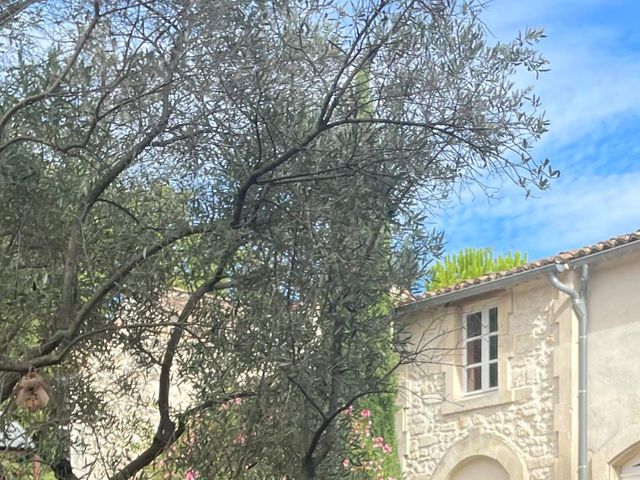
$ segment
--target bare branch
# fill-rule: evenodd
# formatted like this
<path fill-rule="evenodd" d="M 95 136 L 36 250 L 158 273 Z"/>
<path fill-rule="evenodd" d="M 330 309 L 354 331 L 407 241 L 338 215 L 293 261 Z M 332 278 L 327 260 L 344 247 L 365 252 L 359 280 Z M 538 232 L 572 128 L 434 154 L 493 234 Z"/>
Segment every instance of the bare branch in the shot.
<path fill-rule="evenodd" d="M 43 91 L 25 98 L 13 105 L 0 119 L 0 138 L 4 137 L 4 131 L 7 124 L 16 113 L 22 109 L 32 104 L 42 100 L 48 97 L 56 90 L 71 71 L 100 19 L 99 4 L 97 0 L 95 0 L 93 18 L 81 36 L 72 55 L 60 74 L 56 76 L 46 89 Z"/>

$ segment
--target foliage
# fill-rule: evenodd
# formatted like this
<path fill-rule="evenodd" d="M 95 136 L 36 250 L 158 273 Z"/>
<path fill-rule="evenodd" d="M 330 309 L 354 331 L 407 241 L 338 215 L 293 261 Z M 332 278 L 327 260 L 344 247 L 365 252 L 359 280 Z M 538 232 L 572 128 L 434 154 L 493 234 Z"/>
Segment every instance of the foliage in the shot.
<path fill-rule="evenodd" d="M 0 458 L 0 478 L 8 480 L 20 480 L 33 478 L 34 465 L 32 457 L 21 458 L 11 453 L 4 453 Z M 43 464 L 40 471 L 40 480 L 55 480 L 54 473 Z"/>
<path fill-rule="evenodd" d="M 369 460 L 376 460 L 380 467 L 374 469 L 369 478 L 376 478 L 375 475 L 393 478 L 401 478 L 400 465 L 398 455 L 396 433 L 395 428 L 396 398 L 395 394 L 388 393 L 384 394 L 373 395 L 359 403 L 360 411 L 370 412 L 367 422 L 369 429 L 370 436 L 363 440 L 366 448 L 356 453 L 356 457 L 365 458 Z M 359 429 L 360 434 L 368 432 L 361 425 Z"/>
<path fill-rule="evenodd" d="M 386 444 L 390 445 L 391 450 L 380 456 L 378 450 L 374 451 L 381 467 L 378 472 L 386 477 L 401 478 L 400 465 L 398 455 L 395 422 L 397 408 L 396 399 L 396 376 L 392 375 L 387 383 L 388 391 L 372 394 L 358 401 L 357 405 L 361 412 L 365 411 L 370 414 L 364 417 L 360 414 L 361 419 L 366 418 L 372 438 L 383 438 Z M 389 332 L 384 332 L 379 344 L 381 349 L 377 354 L 386 359 L 385 371 L 392 371 L 393 367 L 398 361 L 398 357 L 393 348 L 393 340 Z M 392 309 L 392 300 L 385 296 L 377 307 L 391 315 Z M 353 413 L 353 405 L 348 412 Z"/>
<path fill-rule="evenodd" d="M 494 255 L 491 248 L 478 249 L 472 248 L 467 248 L 454 255 L 448 255 L 442 260 L 437 261 L 432 268 L 430 274 L 430 280 L 426 290 L 435 290 L 456 284 L 464 280 L 473 279 L 487 273 L 502 271 L 515 267 L 523 265 L 527 263 L 527 253 L 523 254 L 519 252 Z"/>
<path fill-rule="evenodd" d="M 373 429 L 372 412 L 365 408 L 355 414 L 351 408 L 347 413 L 349 456 L 344 458 L 341 463 L 342 467 L 348 472 L 348 478 L 357 479 L 392 480 L 399 478 L 399 472 L 391 471 L 393 446 L 387 439 L 394 437 L 394 432 L 389 432 L 391 436 L 386 439 Z"/>
<path fill-rule="evenodd" d="M 512 79 L 520 70 L 543 72 L 547 64 L 534 49 L 543 32 L 531 29 L 509 43 L 489 44 L 479 2 L 381 0 L 354 3 L 317 1 L 103 0 L 15 0 L 0 13 L 0 400 L 8 420 L 28 414 L 14 406 L 13 389 L 21 376 L 34 369 L 48 379 L 51 400 L 46 409 L 23 419 L 38 454 L 59 479 L 93 478 L 140 479 L 177 444 L 172 458 L 176 471 L 212 471 L 221 478 L 332 478 L 345 473 L 338 469 L 339 414 L 368 396 L 393 390 L 392 370 L 420 358 L 422 346 L 408 345 L 399 331 L 390 340 L 392 317 L 379 303 L 394 289 L 410 288 L 424 273 L 425 262 L 440 249 L 441 233 L 424 230 L 429 214 L 441 207 L 452 190 L 494 174 L 511 178 L 525 189 L 544 188 L 557 173 L 530 152 L 547 125 L 532 89 L 515 89 Z M 231 419 L 218 406 L 237 397 L 244 400 Z M 199 442 L 184 441 L 193 430 Z M 245 445 L 233 443 L 242 431 Z"/>

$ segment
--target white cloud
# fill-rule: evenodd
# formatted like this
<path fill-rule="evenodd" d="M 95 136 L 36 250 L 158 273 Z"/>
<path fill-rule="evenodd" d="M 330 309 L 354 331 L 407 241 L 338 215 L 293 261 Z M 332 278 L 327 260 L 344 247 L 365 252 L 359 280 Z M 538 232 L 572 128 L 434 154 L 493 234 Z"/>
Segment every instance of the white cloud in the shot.
<path fill-rule="evenodd" d="M 519 0 L 489 0 L 487 9 L 482 17 L 493 33 L 500 39 L 505 39 L 513 36 L 526 27 L 533 27 L 548 26 L 551 21 L 555 22 L 562 19 L 570 18 L 580 12 L 603 4 L 603 0 Z M 607 0 L 608 5 L 624 3 L 619 0 Z"/>
<path fill-rule="evenodd" d="M 540 43 L 540 49 L 550 62 L 550 71 L 542 75 L 536 83 L 536 93 L 541 96 L 551 122 L 551 130 L 543 141 L 543 146 L 551 142 L 563 144 L 599 131 L 613 127 L 613 123 L 623 122 L 626 116 L 632 115 L 640 110 L 640 51 L 628 45 L 634 42 L 635 24 L 626 29 L 614 24 L 605 24 L 596 17 L 604 6 L 610 9 L 617 6 L 619 12 L 629 9 L 632 16 L 640 10 L 631 6 L 632 2 L 592 0 L 544 0 L 528 1 L 494 0 L 485 12 L 484 20 L 497 39 L 505 41 L 512 38 L 526 26 L 544 27 L 549 37 Z M 576 24 L 569 21 L 581 16 L 588 18 L 592 16 L 591 22 Z M 532 79 L 528 76 L 525 81 L 531 83 Z"/>
<path fill-rule="evenodd" d="M 640 228 L 640 172 L 631 172 L 602 176 L 585 176 L 559 183 L 551 191 L 543 193 L 539 198 L 524 199 L 522 192 L 513 187 L 505 187 L 502 198 L 491 200 L 479 197 L 448 212 L 442 219 L 442 226 L 446 229 L 450 252 L 469 246 L 482 247 L 492 246 L 496 251 L 521 250 L 529 252 L 531 257 L 546 256 L 565 250 L 578 247 Z"/>
<path fill-rule="evenodd" d="M 499 199 L 488 200 L 482 195 L 463 194 L 461 204 L 443 214 L 441 225 L 446 231 L 450 252 L 468 246 L 490 246 L 499 251 L 510 249 L 528 251 L 531 257 L 545 256 L 601 240 L 640 228 L 640 55 L 633 16 L 626 26 L 617 24 L 618 19 L 607 22 L 594 15 L 605 6 L 618 8 L 618 14 L 633 4 L 637 13 L 639 5 L 629 1 L 563 0 L 544 0 L 530 1 L 494 0 L 483 18 L 499 40 L 508 40 L 525 26 L 547 26 L 548 37 L 541 45 L 541 49 L 551 62 L 551 71 L 543 75 L 536 85 L 536 93 L 541 96 L 551 122 L 550 131 L 536 149 L 539 157 L 550 157 L 553 166 L 562 170 L 562 177 L 552 184 L 552 190 L 537 194 L 539 198 L 526 200 L 522 191 L 510 184 L 503 185 Z"/>
<path fill-rule="evenodd" d="M 563 144 L 594 133 L 608 130 L 625 121 L 626 117 L 636 115 L 640 107 L 640 55 L 624 55 L 599 52 L 575 45 L 553 52 L 549 56 L 551 61 L 552 69 L 543 80 L 537 90 L 542 98 L 551 122 L 550 132 L 546 141 Z"/>

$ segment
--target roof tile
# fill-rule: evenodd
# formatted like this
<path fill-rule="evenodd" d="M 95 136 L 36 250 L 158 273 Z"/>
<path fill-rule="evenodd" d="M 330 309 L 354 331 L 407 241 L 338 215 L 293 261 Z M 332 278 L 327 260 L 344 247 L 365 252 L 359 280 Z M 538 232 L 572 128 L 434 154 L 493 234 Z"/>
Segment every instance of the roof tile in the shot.
<path fill-rule="evenodd" d="M 620 246 L 635 242 L 640 240 L 640 230 L 631 233 L 619 236 L 577 249 L 573 250 L 560 252 L 556 255 L 536 260 L 525 265 L 512 268 L 508 270 L 484 274 L 474 279 L 464 280 L 454 285 L 436 290 L 427 292 L 421 295 L 405 295 L 401 304 L 408 304 L 416 301 L 430 298 L 456 291 L 472 286 L 490 282 L 495 280 L 513 275 L 520 272 L 532 270 L 555 263 L 564 263 Z"/>

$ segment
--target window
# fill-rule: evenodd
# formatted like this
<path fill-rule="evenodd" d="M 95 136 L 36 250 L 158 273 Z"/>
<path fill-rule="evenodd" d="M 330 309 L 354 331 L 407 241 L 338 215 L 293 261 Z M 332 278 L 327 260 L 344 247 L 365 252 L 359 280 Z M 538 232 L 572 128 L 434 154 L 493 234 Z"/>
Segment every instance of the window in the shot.
<path fill-rule="evenodd" d="M 496 389 L 498 385 L 498 307 L 493 307 L 464 315 L 464 326 L 463 359 L 464 366 L 463 379 L 463 392 L 472 393 Z"/>

